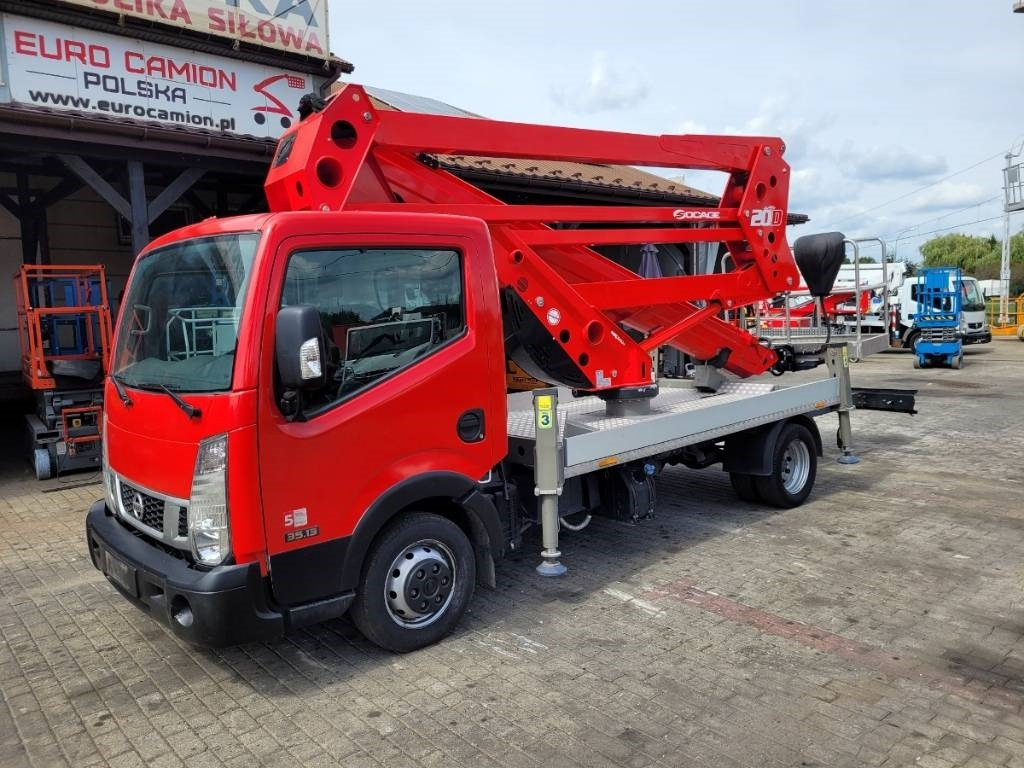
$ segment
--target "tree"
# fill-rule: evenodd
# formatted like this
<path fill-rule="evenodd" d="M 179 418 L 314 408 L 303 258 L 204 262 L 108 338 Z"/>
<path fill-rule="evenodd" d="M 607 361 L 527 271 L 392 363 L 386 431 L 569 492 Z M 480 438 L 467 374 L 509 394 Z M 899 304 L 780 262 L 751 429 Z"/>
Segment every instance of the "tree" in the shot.
<path fill-rule="evenodd" d="M 958 267 L 966 273 L 972 273 L 978 264 L 994 257 L 998 262 L 999 256 L 999 243 L 993 238 L 976 237 L 955 233 L 933 238 L 922 245 L 920 249 L 923 259 L 923 265 L 927 267 L 949 266 Z"/>
<path fill-rule="evenodd" d="M 1002 242 L 993 236 L 985 237 L 970 236 L 962 234 L 950 234 L 933 238 L 922 245 L 920 249 L 923 257 L 923 266 L 953 266 L 960 267 L 964 273 L 983 279 L 996 279 L 1000 278 Z M 1010 263 L 1011 267 L 1010 294 L 1016 295 L 1024 291 L 1024 227 L 1010 238 Z"/>

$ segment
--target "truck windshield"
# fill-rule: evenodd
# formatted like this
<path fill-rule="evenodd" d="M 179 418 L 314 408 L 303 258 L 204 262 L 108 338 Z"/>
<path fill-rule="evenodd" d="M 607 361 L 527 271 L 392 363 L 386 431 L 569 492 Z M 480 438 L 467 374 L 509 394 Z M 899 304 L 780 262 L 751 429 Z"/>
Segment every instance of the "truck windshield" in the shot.
<path fill-rule="evenodd" d="M 985 308 L 985 301 L 979 283 L 974 280 L 963 279 L 962 284 L 962 307 L 963 311 L 983 311 Z"/>
<path fill-rule="evenodd" d="M 156 250 L 142 258 L 136 266 L 128 291 L 121 304 L 112 368 L 113 376 L 124 385 L 141 389 L 166 389 L 185 392 L 214 392 L 230 390 L 238 328 L 259 237 L 258 233 L 239 233 L 184 241 Z"/>

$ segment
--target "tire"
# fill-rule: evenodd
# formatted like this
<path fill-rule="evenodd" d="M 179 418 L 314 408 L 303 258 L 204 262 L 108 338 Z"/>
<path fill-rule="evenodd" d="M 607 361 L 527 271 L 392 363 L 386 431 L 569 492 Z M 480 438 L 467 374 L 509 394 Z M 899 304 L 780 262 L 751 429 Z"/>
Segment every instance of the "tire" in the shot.
<path fill-rule="evenodd" d="M 954 358 L 953 367 L 956 369 L 963 369 L 963 353 L 961 352 Z"/>
<path fill-rule="evenodd" d="M 915 353 L 913 361 L 913 368 L 918 369 L 922 368 L 920 357 Z"/>
<path fill-rule="evenodd" d="M 350 614 L 355 625 L 368 640 L 387 650 L 404 653 L 431 645 L 446 636 L 460 620 L 472 597 L 476 578 L 476 567 L 473 549 L 465 533 L 452 521 L 435 514 L 416 512 L 400 516 L 379 534 L 369 553 Z"/>
<path fill-rule="evenodd" d="M 919 336 L 919 331 L 911 331 L 906 336 L 903 343 L 903 348 L 908 349 L 913 353 L 916 354 L 916 347 Z"/>
<path fill-rule="evenodd" d="M 52 474 L 52 465 L 49 452 L 46 448 L 35 448 L 33 454 L 33 461 L 35 473 L 37 480 L 46 480 L 51 478 Z"/>
<path fill-rule="evenodd" d="M 743 501 L 755 503 L 759 503 L 761 499 L 752 475 L 739 473 L 730 473 L 730 481 L 735 492 L 738 498 Z"/>
<path fill-rule="evenodd" d="M 1016 334 L 1019 340 L 1024 341 L 1024 323 L 1018 327 Z"/>
<path fill-rule="evenodd" d="M 797 423 L 788 423 L 779 433 L 772 454 L 771 475 L 754 477 L 755 485 L 761 499 L 766 503 L 779 508 L 793 508 L 803 503 L 810 494 L 816 477 L 817 457 L 816 441 L 807 427 Z"/>

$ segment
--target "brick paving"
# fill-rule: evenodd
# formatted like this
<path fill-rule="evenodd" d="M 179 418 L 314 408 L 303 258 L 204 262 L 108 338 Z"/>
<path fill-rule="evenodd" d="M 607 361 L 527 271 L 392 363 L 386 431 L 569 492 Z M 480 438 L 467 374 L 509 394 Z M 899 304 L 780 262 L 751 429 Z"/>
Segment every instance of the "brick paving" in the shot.
<path fill-rule="evenodd" d="M 918 766 L 926 768 L 1024 767 L 1024 343 L 1000 340 L 967 351 L 964 370 L 913 370 L 907 354 L 881 354 L 854 365 L 855 385 L 919 388 L 919 416 L 854 413 L 858 467 L 835 464 L 834 417 L 819 420 L 826 446 L 815 492 L 802 508 L 779 512 L 736 501 L 725 473 L 669 468 L 659 479 L 658 516 L 635 527 L 603 519 L 561 541 L 569 576 L 553 581 L 534 576 L 540 541 L 498 566 L 499 589 L 480 590 L 456 634 L 439 645 L 403 657 L 380 652 L 342 619 L 307 629 L 283 642 L 209 651 L 186 646 L 121 598 L 91 566 L 83 540 L 84 513 L 101 489 L 90 474 L 37 483 L 8 429 L 0 439 L 0 762 L 2 766 L 495 766 Z"/>

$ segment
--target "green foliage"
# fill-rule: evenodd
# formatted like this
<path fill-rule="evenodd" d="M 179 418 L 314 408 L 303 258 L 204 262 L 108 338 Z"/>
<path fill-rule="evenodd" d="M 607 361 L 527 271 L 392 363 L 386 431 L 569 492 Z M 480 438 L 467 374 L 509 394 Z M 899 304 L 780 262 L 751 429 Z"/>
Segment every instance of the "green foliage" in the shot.
<path fill-rule="evenodd" d="M 972 275 L 979 279 L 998 279 L 1000 271 L 1002 242 L 993 236 L 987 237 L 978 237 L 961 234 L 949 234 L 933 238 L 922 245 L 920 249 L 923 259 L 923 266 L 956 266 L 961 268 L 965 274 Z M 1010 261 L 1011 265 L 1010 294 L 1014 295 L 1024 292 L 1024 228 L 1010 238 Z"/>

